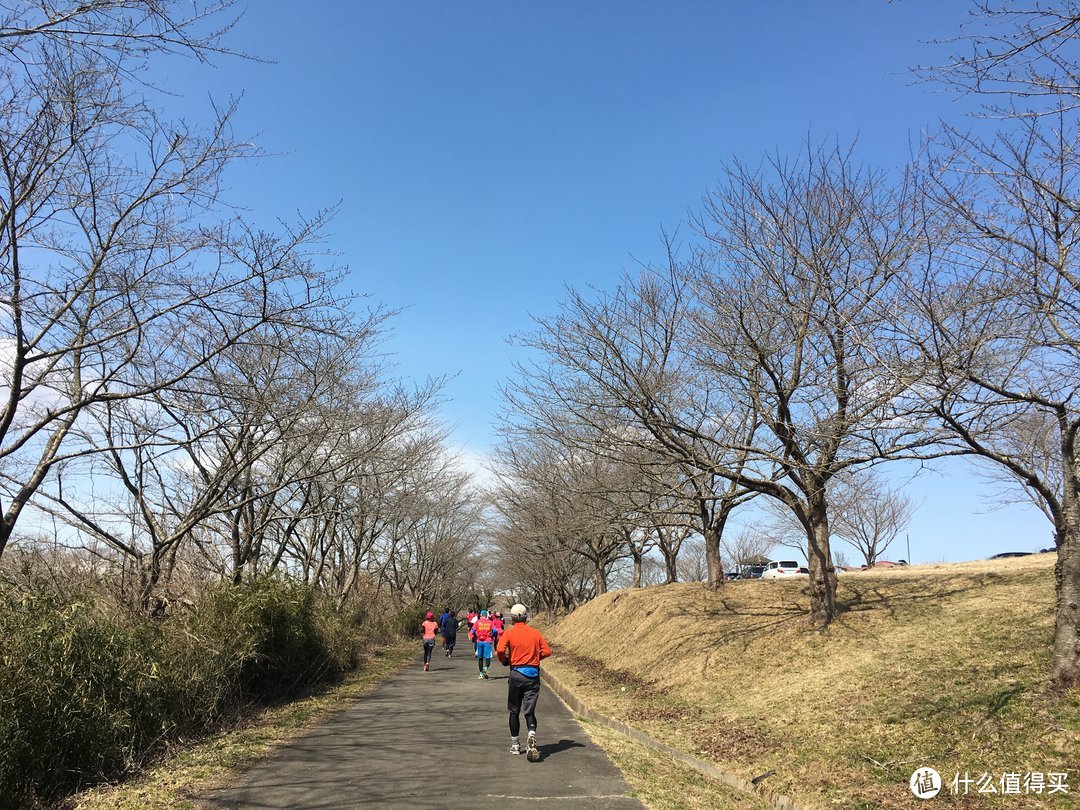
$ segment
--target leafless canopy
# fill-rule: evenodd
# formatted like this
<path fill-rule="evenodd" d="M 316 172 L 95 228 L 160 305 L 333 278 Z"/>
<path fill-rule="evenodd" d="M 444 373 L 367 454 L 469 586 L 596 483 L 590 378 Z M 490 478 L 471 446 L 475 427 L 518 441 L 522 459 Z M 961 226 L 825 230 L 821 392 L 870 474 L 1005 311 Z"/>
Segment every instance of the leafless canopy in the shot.
<path fill-rule="evenodd" d="M 179 587 L 177 575 L 232 580 L 285 570 L 345 601 L 372 587 L 386 587 L 405 599 L 431 599 L 442 584 L 460 578 L 480 535 L 476 493 L 450 453 L 434 415 L 442 381 L 410 387 L 391 380 L 377 350 L 391 311 L 342 291 L 344 272 L 324 245 L 332 208 L 266 232 L 222 199 L 221 179 L 227 167 L 258 152 L 231 131 L 235 103 L 209 107 L 203 123 L 174 120 L 167 112 L 169 97 L 151 78 L 160 59 L 236 58 L 224 38 L 236 20 L 232 0 L 88 0 L 81 2 L 0 2 L 0 556 L 12 541 L 37 542 L 25 520 L 50 526 L 51 541 L 91 554 L 97 565 L 116 568 L 132 602 L 151 612 L 162 611 Z"/>

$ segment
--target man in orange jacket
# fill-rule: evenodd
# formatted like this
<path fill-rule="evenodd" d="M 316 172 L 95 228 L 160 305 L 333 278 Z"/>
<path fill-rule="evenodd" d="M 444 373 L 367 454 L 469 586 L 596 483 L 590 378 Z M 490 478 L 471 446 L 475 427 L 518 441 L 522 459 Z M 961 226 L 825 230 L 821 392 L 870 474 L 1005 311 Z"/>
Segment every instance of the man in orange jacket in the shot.
<path fill-rule="evenodd" d="M 528 616 L 526 606 L 516 603 L 511 609 L 512 627 L 501 635 L 498 641 L 496 653 L 500 661 L 511 668 L 508 684 L 509 729 L 512 737 L 511 754 L 521 754 L 519 713 L 524 710 L 528 734 L 527 741 L 527 758 L 532 762 L 538 761 L 540 755 L 536 743 L 536 727 L 535 707 L 540 688 L 539 662 L 550 655 L 552 651 L 541 633 L 527 624 Z"/>

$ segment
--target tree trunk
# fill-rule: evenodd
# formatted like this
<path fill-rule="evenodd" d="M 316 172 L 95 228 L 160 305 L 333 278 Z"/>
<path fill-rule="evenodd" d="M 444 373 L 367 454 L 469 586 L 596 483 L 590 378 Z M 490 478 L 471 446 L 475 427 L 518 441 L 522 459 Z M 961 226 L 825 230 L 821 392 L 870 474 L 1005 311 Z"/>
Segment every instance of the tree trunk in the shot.
<path fill-rule="evenodd" d="M 663 549 L 663 553 L 665 568 L 665 584 L 672 584 L 678 582 L 677 565 L 677 554 Z"/>
<path fill-rule="evenodd" d="M 9 519 L 7 515 L 0 515 L 0 557 L 2 557 L 4 552 L 13 533 L 15 524 L 15 514 Z"/>
<path fill-rule="evenodd" d="M 243 559 L 242 548 L 241 511 L 238 507 L 230 516 L 231 523 L 230 542 L 230 552 L 232 564 L 232 571 L 231 580 L 234 585 L 240 585 L 243 580 Z"/>
<path fill-rule="evenodd" d="M 160 618 L 164 615 L 166 606 L 158 591 L 158 587 L 162 574 L 161 561 L 156 551 L 151 554 L 149 565 L 142 566 L 140 572 L 141 587 L 140 592 L 140 605 L 145 614 L 153 618 Z"/>
<path fill-rule="evenodd" d="M 1050 673 L 1051 687 L 1064 690 L 1080 686 L 1080 501 L 1080 471 L 1077 467 L 1077 458 L 1073 431 L 1067 429 L 1062 442 L 1063 472 L 1063 483 L 1061 524 L 1055 534 L 1058 548 L 1055 572 L 1057 604 Z"/>
<path fill-rule="evenodd" d="M 707 570 L 707 587 L 711 590 L 718 590 L 723 583 L 723 573 L 720 555 L 720 540 L 722 533 L 722 523 L 720 529 L 710 526 L 704 529 L 703 536 L 705 547 Z"/>
<path fill-rule="evenodd" d="M 643 559 L 641 554 L 632 550 L 632 556 L 633 562 L 631 587 L 637 589 L 642 588 L 642 577 Z"/>
<path fill-rule="evenodd" d="M 823 494 L 821 498 L 811 498 L 808 531 L 808 565 L 810 573 L 810 595 L 811 601 L 810 618 L 818 629 L 825 629 L 835 617 L 836 607 L 836 573 L 832 562 L 829 541 L 829 526 L 826 501 Z"/>
<path fill-rule="evenodd" d="M 594 597 L 600 596 L 607 592 L 607 586 L 606 575 L 603 564 L 599 562 L 594 562 Z"/>

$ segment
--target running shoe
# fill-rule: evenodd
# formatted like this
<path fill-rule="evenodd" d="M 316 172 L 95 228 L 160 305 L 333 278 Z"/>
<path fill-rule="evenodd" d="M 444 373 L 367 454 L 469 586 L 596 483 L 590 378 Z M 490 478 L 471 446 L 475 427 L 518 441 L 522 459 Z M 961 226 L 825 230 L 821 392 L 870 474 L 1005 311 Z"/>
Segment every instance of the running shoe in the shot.
<path fill-rule="evenodd" d="M 482 673 L 480 673 L 478 677 L 478 679 L 482 680 L 486 678 L 486 676 Z"/>
<path fill-rule="evenodd" d="M 515 742 L 511 746 L 510 751 L 511 755 L 519 755 L 522 753 L 521 748 L 519 743 Z"/>
<path fill-rule="evenodd" d="M 535 731 L 530 731 L 528 735 L 527 746 L 527 759 L 531 762 L 535 762 L 539 760 L 540 754 L 536 744 L 536 736 Z"/>
<path fill-rule="evenodd" d="M 425 672 L 426 671 L 429 671 L 430 667 L 429 668 L 429 664 L 425 663 L 423 668 Z"/>

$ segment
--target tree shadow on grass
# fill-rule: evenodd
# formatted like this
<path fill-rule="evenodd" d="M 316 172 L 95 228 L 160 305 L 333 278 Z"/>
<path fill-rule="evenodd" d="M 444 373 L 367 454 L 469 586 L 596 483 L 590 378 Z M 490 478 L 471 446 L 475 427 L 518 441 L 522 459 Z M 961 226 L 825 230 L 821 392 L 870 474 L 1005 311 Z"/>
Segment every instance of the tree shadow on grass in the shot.
<path fill-rule="evenodd" d="M 955 576 L 944 579 L 937 577 L 920 580 L 916 578 L 899 579 L 892 583 L 893 589 L 886 590 L 881 584 L 865 582 L 845 582 L 846 587 L 837 594 L 837 614 L 840 619 L 843 615 L 869 611 L 881 611 L 894 618 L 899 608 L 936 607 L 942 600 L 985 587 L 988 583 L 1000 579 L 994 574 L 975 576 Z M 901 583 L 908 587 L 901 591 L 895 586 Z"/>
<path fill-rule="evenodd" d="M 986 717 L 988 719 L 1001 713 L 1012 701 L 1016 697 L 1026 691 L 1022 685 L 1016 685 L 994 695 L 987 707 Z"/>
<path fill-rule="evenodd" d="M 859 577 L 858 573 L 847 575 L 839 584 L 835 622 L 843 626 L 845 616 L 866 612 L 880 612 L 894 619 L 900 610 L 936 609 L 942 601 L 970 591 L 977 591 L 1000 577 L 994 574 L 941 577 L 896 579 L 886 586 L 875 581 L 846 580 L 850 577 Z M 809 622 L 808 587 L 799 590 L 798 601 L 792 600 L 790 592 L 776 591 L 778 600 L 772 603 L 748 605 L 719 593 L 711 604 L 682 606 L 672 611 L 672 615 L 695 620 L 711 620 L 736 617 L 740 619 L 736 626 L 710 633 L 706 641 L 695 631 L 672 638 L 679 643 L 705 644 L 711 648 L 740 641 L 744 650 L 761 634 L 802 623 L 807 631 L 815 629 Z M 765 583 L 757 583 L 763 587 L 771 587 Z"/>
<path fill-rule="evenodd" d="M 709 647 L 716 647 L 735 641 L 742 641 L 744 649 L 760 634 L 805 620 L 808 614 L 806 607 L 795 603 L 788 603 L 759 607 L 751 607 L 737 604 L 722 595 L 719 599 L 719 605 L 695 610 L 685 608 L 674 611 L 675 615 L 693 619 L 703 618 L 712 619 L 731 617 L 739 617 L 743 620 L 735 627 L 717 632 L 710 632 L 705 639 L 697 630 L 672 638 L 680 643 L 689 643 L 700 645 L 704 641 Z"/>

